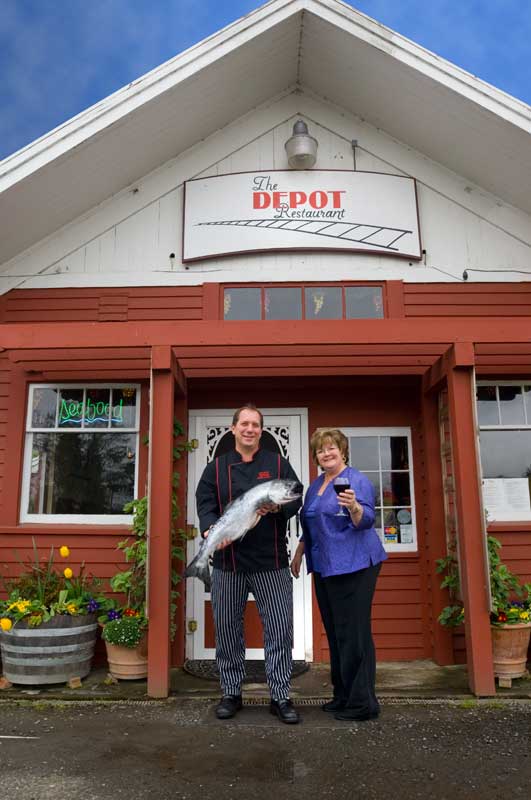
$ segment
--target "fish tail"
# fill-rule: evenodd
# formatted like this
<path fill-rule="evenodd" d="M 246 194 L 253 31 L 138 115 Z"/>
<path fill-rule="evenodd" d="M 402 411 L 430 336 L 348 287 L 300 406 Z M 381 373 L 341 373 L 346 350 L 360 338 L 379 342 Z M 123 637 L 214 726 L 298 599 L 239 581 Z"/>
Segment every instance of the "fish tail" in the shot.
<path fill-rule="evenodd" d="M 205 591 L 210 592 L 211 590 L 211 577 L 207 558 L 204 564 L 199 563 L 200 554 L 197 554 L 193 560 L 187 565 L 184 575 L 186 577 L 197 577 L 205 584 Z"/>

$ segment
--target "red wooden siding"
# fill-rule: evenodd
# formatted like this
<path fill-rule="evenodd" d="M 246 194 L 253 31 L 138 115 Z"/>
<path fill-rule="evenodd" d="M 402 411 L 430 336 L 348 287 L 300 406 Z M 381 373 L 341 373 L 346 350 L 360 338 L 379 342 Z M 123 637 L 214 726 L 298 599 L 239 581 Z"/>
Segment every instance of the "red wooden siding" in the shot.
<path fill-rule="evenodd" d="M 522 376 L 529 378 L 531 374 L 531 343 L 513 343 L 509 344 L 487 343 L 477 343 L 474 349 L 475 353 L 476 369 L 478 376 L 491 376 L 510 379 Z"/>
<path fill-rule="evenodd" d="M 445 316 L 452 317 L 479 316 L 484 317 L 531 316 L 531 283 L 498 284 L 488 283 L 443 283 L 439 284 L 403 283 L 405 317 L 438 317 Z"/>
<path fill-rule="evenodd" d="M 0 323 L 46 322 L 95 322 L 157 320 L 198 320 L 203 318 L 203 290 L 202 286 L 182 287 L 163 287 L 102 288 L 27 290 L 13 290 L 0 299 Z"/>
<path fill-rule="evenodd" d="M 4 491 L 4 474 L 6 463 L 6 451 L 8 404 L 10 373 L 10 363 L 5 353 L 1 353 L 0 356 L 0 520 L 2 516 Z"/>
<path fill-rule="evenodd" d="M 206 284 L 202 286 L 173 286 L 116 288 L 28 289 L 13 290 L 0 298 L 0 322 L 33 322 L 179 320 L 213 319 L 221 315 L 223 285 Z M 531 282 L 510 284 L 474 283 L 435 283 L 417 284 L 392 281 L 386 286 L 386 304 L 388 317 L 402 317 L 531 316 Z"/>

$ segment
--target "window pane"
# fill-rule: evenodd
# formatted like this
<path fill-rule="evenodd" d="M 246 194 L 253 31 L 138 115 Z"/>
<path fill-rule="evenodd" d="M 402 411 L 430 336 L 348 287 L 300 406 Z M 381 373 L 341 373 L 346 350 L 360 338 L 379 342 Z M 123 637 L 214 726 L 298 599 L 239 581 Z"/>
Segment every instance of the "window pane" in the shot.
<path fill-rule="evenodd" d="M 257 320 L 261 319 L 261 290 L 258 288 L 233 288 L 224 290 L 224 320 Z"/>
<path fill-rule="evenodd" d="M 414 544 L 414 528 L 412 518 L 411 509 L 390 509 L 384 512 L 384 541 L 388 543 Z"/>
<path fill-rule="evenodd" d="M 384 543 L 392 544 L 399 543 L 399 524 L 396 516 L 396 512 L 393 510 L 384 512 L 384 524 L 383 528 L 384 534 Z"/>
<path fill-rule="evenodd" d="M 123 514 L 123 505 L 133 499 L 136 455 L 136 434 L 78 433 L 33 434 L 28 513 L 41 514 Z"/>
<path fill-rule="evenodd" d="M 63 388 L 60 393 L 59 418 L 59 426 L 65 428 L 73 427 L 82 428 L 84 406 L 83 401 L 83 389 L 73 389 Z"/>
<path fill-rule="evenodd" d="M 86 393 L 84 416 L 84 428 L 109 428 L 110 404 L 110 389 L 96 388 L 87 388 Z"/>
<path fill-rule="evenodd" d="M 371 287 L 361 286 L 359 287 L 346 287 L 346 317 L 351 319 L 354 318 L 383 318 L 383 304 L 381 287 Z"/>
<path fill-rule="evenodd" d="M 382 472 L 383 506 L 405 506 L 411 504 L 409 473 L 405 472 L 398 473 L 396 472 Z"/>
<path fill-rule="evenodd" d="M 499 420 L 497 400 L 496 390 L 496 386 L 479 386 L 476 391 L 477 405 L 478 421 L 480 425 L 495 425 L 499 424 Z"/>
<path fill-rule="evenodd" d="M 31 425 L 36 428 L 52 428 L 56 427 L 56 418 L 57 408 L 58 390 L 51 388 L 34 388 L 33 395 L 32 420 Z"/>
<path fill-rule="evenodd" d="M 525 420 L 523 398 L 520 386 L 513 386 L 501 385 L 499 389 L 501 420 L 501 425 L 525 424 Z"/>
<path fill-rule="evenodd" d="M 524 399 L 526 411 L 527 419 L 527 424 L 531 425 L 531 386 L 527 385 L 523 387 L 524 395 Z"/>
<path fill-rule="evenodd" d="M 306 319 L 342 319 L 342 291 L 340 287 L 307 287 L 305 290 L 305 315 Z"/>
<path fill-rule="evenodd" d="M 136 388 L 112 389 L 112 402 L 111 427 L 116 428 L 134 428 L 136 425 L 136 416 L 137 394 Z"/>
<path fill-rule="evenodd" d="M 302 294 L 300 288 L 271 288 L 265 290 L 265 319 L 270 320 L 302 319 Z"/>
<path fill-rule="evenodd" d="M 531 430 L 513 430 L 509 431 L 480 431 L 480 445 L 483 478 L 522 478 L 531 476 Z"/>
<path fill-rule="evenodd" d="M 379 472 L 372 472 L 364 471 L 364 475 L 370 480 L 374 487 L 375 491 L 375 502 L 378 506 L 381 502 L 380 483 L 380 476 Z"/>
<path fill-rule="evenodd" d="M 378 441 L 378 436 L 371 436 L 367 437 L 349 437 L 349 463 L 356 468 L 364 472 L 368 470 L 379 470 L 379 464 Z"/>
<path fill-rule="evenodd" d="M 381 510 L 376 508 L 375 513 L 375 521 L 374 526 L 381 540 L 383 541 L 382 520 L 381 514 Z"/>
<path fill-rule="evenodd" d="M 408 450 L 408 441 L 407 437 L 399 436 L 382 436 L 380 439 L 381 459 L 382 469 L 409 469 Z"/>

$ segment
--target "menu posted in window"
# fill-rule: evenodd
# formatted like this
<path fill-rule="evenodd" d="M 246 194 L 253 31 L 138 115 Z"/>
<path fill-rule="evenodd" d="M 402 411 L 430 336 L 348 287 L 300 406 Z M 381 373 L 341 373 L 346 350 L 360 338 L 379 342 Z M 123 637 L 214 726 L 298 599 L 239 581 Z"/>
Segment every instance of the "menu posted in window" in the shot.
<path fill-rule="evenodd" d="M 489 522 L 498 519 L 531 519 L 531 506 L 529 478 L 524 478 L 506 478 L 486 479 L 482 480 L 484 505 L 488 513 Z"/>

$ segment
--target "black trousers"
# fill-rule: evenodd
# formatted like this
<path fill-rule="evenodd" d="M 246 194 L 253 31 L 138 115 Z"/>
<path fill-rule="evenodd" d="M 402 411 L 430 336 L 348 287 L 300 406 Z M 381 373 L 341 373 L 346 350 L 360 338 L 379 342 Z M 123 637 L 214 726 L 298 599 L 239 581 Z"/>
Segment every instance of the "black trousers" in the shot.
<path fill-rule="evenodd" d="M 314 573 L 314 583 L 320 612 L 327 636 L 330 651 L 331 677 L 335 698 L 343 702 L 348 709 L 357 714 L 377 714 L 380 708 L 375 693 L 376 660 L 371 628 L 371 609 L 377 579 L 381 568 L 381 563 L 352 573 L 323 578 L 319 573 Z"/>

